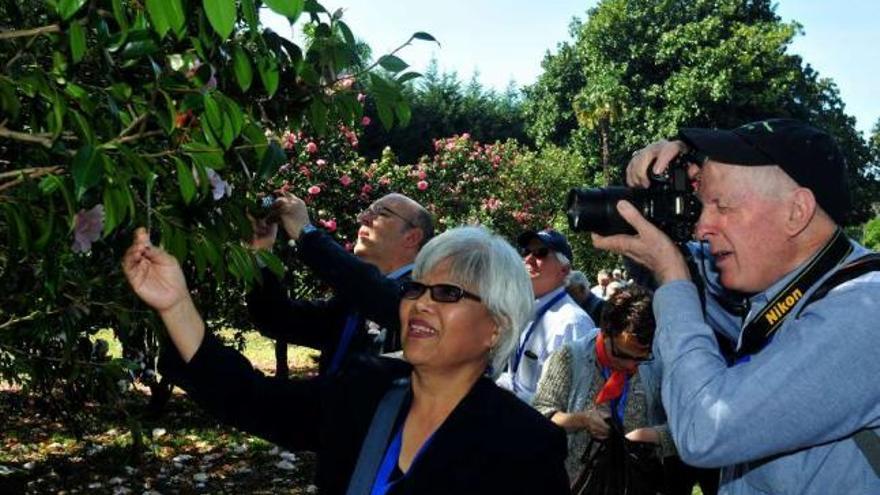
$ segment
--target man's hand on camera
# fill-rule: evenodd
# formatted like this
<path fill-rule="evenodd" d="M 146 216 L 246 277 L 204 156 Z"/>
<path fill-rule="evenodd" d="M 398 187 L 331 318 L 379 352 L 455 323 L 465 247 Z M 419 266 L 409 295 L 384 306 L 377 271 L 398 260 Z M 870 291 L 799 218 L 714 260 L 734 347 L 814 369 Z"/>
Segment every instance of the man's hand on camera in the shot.
<path fill-rule="evenodd" d="M 685 260 L 677 247 L 669 237 L 643 217 L 633 205 L 627 201 L 618 201 L 617 208 L 619 213 L 636 231 L 637 235 L 624 235 L 602 236 L 595 233 L 591 234 L 593 243 L 596 248 L 611 251 L 628 257 L 652 271 L 659 285 L 676 280 L 690 280 L 689 272 Z"/>
<path fill-rule="evenodd" d="M 666 171 L 670 162 L 681 153 L 686 152 L 687 148 L 683 142 L 662 140 L 651 144 L 634 153 L 626 169 L 626 181 L 628 186 L 633 187 L 646 188 L 650 187 L 649 169 L 653 169 L 653 174 L 660 175 Z"/>
<path fill-rule="evenodd" d="M 287 194 L 277 198 L 271 207 L 272 209 L 269 219 L 280 223 L 291 240 L 295 241 L 299 239 L 302 230 L 310 221 L 306 205 L 303 200 L 291 194 Z"/>

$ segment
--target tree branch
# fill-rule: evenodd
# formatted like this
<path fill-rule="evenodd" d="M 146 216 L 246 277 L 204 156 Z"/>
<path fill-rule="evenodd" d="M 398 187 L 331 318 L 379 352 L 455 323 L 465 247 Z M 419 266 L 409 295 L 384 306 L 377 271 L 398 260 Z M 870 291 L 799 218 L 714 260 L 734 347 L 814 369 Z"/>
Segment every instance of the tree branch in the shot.
<path fill-rule="evenodd" d="M 12 317 L 8 320 L 0 325 L 0 330 L 1 330 L 19 323 L 26 321 L 34 320 L 41 313 L 38 311 L 34 311 L 28 315 L 21 317 Z"/>
<path fill-rule="evenodd" d="M 61 27 L 57 23 L 36 28 L 24 30 L 13 30 L 0 32 L 0 40 L 17 38 L 22 37 L 38 36 L 42 34 L 50 33 L 61 32 Z"/>
<path fill-rule="evenodd" d="M 21 175 L 26 175 L 27 179 L 33 179 L 63 170 L 61 166 L 50 166 L 48 167 L 37 167 L 21 169 L 8 172 L 0 173 L 0 179 L 4 179 Z M 0 191 L 12 188 L 22 183 L 26 179 L 24 178 L 20 177 L 16 179 L 0 185 Z"/>
<path fill-rule="evenodd" d="M 39 144 L 47 148 L 51 148 L 53 145 L 53 141 L 49 136 L 52 134 L 34 134 L 15 131 L 8 129 L 4 125 L 0 125 L 0 138 L 6 138 L 19 141 Z"/>

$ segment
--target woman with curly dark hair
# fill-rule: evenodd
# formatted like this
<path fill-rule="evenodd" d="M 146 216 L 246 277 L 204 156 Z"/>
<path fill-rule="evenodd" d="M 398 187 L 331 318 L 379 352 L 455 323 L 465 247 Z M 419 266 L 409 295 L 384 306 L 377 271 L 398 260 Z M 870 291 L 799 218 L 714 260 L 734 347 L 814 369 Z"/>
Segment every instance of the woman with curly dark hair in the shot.
<path fill-rule="evenodd" d="M 583 469 L 584 451 L 596 440 L 601 441 L 607 439 L 614 428 L 623 433 L 628 441 L 648 443 L 654 446 L 652 453 L 657 461 L 676 452 L 666 425 L 659 393 L 660 375 L 654 367 L 652 351 L 655 324 L 652 308 L 652 292 L 633 284 L 618 291 L 607 300 L 602 311 L 600 328 L 587 338 L 566 346 L 550 356 L 537 389 L 533 404 L 539 411 L 568 432 L 569 451 L 565 466 L 573 483 Z"/>

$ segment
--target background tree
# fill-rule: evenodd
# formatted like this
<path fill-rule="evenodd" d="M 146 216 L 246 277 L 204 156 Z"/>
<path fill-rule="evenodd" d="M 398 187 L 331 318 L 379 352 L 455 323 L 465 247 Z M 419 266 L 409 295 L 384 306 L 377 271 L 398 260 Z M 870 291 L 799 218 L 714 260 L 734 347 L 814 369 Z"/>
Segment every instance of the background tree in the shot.
<path fill-rule="evenodd" d="M 583 158 L 587 182 L 598 176 L 605 162 L 617 164 L 615 181 L 633 151 L 654 139 L 672 137 L 679 127 L 729 127 L 771 116 L 790 116 L 807 120 L 830 131 L 839 140 L 850 167 L 856 206 L 850 221 L 859 223 L 870 216 L 868 207 L 877 179 L 867 167 L 868 154 L 866 145 L 854 127 L 854 120 L 846 114 L 836 86 L 829 80 L 821 78 L 797 56 L 787 53 L 788 46 L 801 29 L 797 23 L 782 23 L 769 0 L 698 0 L 691 2 L 639 0 L 605 0 L 589 11 L 587 22 L 573 24 L 574 43 L 561 45 L 557 53 L 545 57 L 545 72 L 527 92 L 528 133 L 538 142 L 569 143 Z M 568 107 L 574 111 L 577 125 L 573 126 Z M 568 134 L 554 134 L 553 129 L 570 130 Z"/>
<path fill-rule="evenodd" d="M 519 93 L 512 82 L 502 94 L 486 89 L 478 82 L 479 74 L 475 73 L 467 84 L 463 83 L 455 72 L 440 73 L 435 59 L 430 64 L 423 77 L 415 82 L 407 94 L 412 108 L 412 118 L 408 126 L 389 129 L 369 127 L 365 130 L 361 143 L 361 154 L 371 159 L 378 159 L 386 147 L 390 147 L 403 163 L 416 163 L 421 157 L 433 153 L 433 142 L 437 139 L 467 133 L 477 140 L 483 142 L 503 141 L 513 139 L 525 144 L 530 142 L 525 133 Z M 376 113 L 373 105 L 368 101 L 366 115 L 374 120 Z"/>

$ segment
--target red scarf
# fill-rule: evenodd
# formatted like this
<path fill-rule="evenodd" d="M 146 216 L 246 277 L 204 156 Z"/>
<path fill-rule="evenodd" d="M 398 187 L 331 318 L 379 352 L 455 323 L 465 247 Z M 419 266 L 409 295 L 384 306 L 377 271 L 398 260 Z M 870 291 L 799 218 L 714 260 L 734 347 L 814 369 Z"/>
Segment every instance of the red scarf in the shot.
<path fill-rule="evenodd" d="M 610 368 L 612 371 L 610 376 L 606 381 L 603 387 L 597 395 L 595 399 L 595 404 L 600 404 L 618 398 L 622 395 L 627 379 L 635 373 L 637 367 L 627 369 L 619 370 L 612 367 L 611 357 L 607 353 L 604 340 L 604 332 L 600 331 L 597 336 L 596 341 L 596 354 L 599 364 L 604 368 Z"/>

